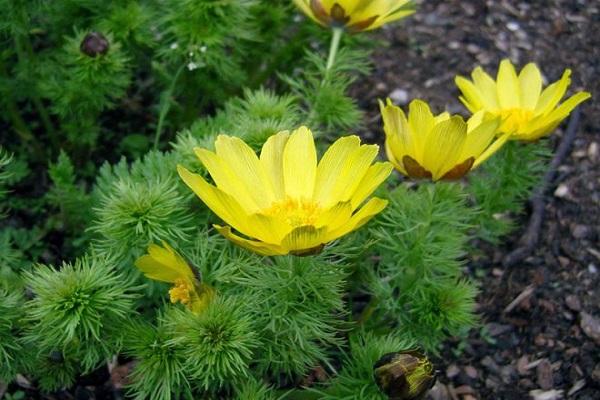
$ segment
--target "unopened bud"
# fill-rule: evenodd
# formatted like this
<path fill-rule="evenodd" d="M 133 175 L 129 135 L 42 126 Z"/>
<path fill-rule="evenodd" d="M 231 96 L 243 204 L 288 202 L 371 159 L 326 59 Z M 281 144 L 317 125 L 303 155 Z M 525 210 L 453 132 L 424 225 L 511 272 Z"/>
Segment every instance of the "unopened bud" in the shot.
<path fill-rule="evenodd" d="M 48 357 L 50 361 L 56 363 L 60 363 L 64 361 L 64 357 L 62 352 L 55 350 L 53 351 L 51 351 Z"/>
<path fill-rule="evenodd" d="M 80 51 L 85 54 L 93 58 L 99 55 L 105 55 L 108 51 L 110 46 L 108 41 L 106 37 L 102 34 L 98 32 L 89 32 L 85 37 L 81 43 L 80 47 Z"/>
<path fill-rule="evenodd" d="M 389 400 L 418 400 L 423 399 L 431 387 L 435 384 L 436 378 L 433 365 L 426 356 L 419 352 L 414 350 L 392 353 L 385 354 L 374 366 L 374 371 L 375 379 L 382 392 L 389 396 Z"/>

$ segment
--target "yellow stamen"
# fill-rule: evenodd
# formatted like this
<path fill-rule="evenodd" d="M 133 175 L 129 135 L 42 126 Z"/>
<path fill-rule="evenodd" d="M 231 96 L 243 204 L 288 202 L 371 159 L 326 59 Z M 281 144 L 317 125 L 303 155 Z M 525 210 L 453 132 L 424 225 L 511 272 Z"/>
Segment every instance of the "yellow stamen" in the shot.
<path fill-rule="evenodd" d="M 192 285 L 184 279 L 178 279 L 174 281 L 174 285 L 169 291 L 170 299 L 171 303 L 175 303 L 180 302 L 185 305 L 189 304 L 191 300 L 191 293 L 193 289 Z"/>
<path fill-rule="evenodd" d="M 313 201 L 301 199 L 299 200 L 288 197 L 285 200 L 272 204 L 269 208 L 264 211 L 265 214 L 285 220 L 290 226 L 295 227 L 309 225 L 314 225 L 321 211 L 319 204 Z"/>
<path fill-rule="evenodd" d="M 533 119 L 534 115 L 533 111 L 531 110 L 520 108 L 513 108 L 497 111 L 499 112 L 494 113 L 501 118 L 503 122 L 500 129 L 503 132 L 511 133 L 514 132 L 518 132 L 524 130 L 529 122 Z"/>

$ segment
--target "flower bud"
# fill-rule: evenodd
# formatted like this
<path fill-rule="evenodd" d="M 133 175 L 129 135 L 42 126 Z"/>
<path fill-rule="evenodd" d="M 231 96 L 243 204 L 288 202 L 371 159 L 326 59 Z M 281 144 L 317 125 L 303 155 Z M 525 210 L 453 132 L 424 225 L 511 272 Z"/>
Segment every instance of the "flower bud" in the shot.
<path fill-rule="evenodd" d="M 389 400 L 418 400 L 423 399 L 431 387 L 435 384 L 436 378 L 433 365 L 426 356 L 419 352 L 414 350 L 399 352 L 385 354 L 374 366 L 374 374 L 375 380 L 382 392 L 389 396 Z"/>
<path fill-rule="evenodd" d="M 56 363 L 60 363 L 64 361 L 64 357 L 62 352 L 60 351 L 54 350 L 52 351 L 51 351 L 48 357 L 48 359 L 52 362 Z"/>
<path fill-rule="evenodd" d="M 102 34 L 98 32 L 89 32 L 82 41 L 80 47 L 80 51 L 88 56 L 93 58 L 99 55 L 105 55 L 108 51 L 110 46 L 108 41 L 106 37 Z"/>

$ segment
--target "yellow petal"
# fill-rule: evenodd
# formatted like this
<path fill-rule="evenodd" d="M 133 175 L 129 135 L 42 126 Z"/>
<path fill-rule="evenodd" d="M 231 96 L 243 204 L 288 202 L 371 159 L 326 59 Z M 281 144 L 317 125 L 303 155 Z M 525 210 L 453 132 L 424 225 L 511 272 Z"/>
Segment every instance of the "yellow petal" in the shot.
<path fill-rule="evenodd" d="M 379 162 L 370 167 L 358 186 L 356 191 L 355 191 L 351 200 L 353 210 L 357 208 L 361 203 L 379 187 L 381 183 L 385 181 L 392 171 L 393 167 L 389 162 Z"/>
<path fill-rule="evenodd" d="M 201 148 L 194 149 L 196 155 L 209 172 L 217 187 L 237 199 L 240 205 L 249 213 L 256 212 L 261 208 L 257 203 L 246 185 L 236 174 L 230 167 L 230 164 L 226 162 L 216 154 L 208 150 Z"/>
<path fill-rule="evenodd" d="M 467 134 L 467 125 L 460 116 L 454 116 L 448 120 L 438 123 L 429 134 L 426 140 L 425 145 L 426 151 L 424 155 L 423 163 L 420 163 L 424 168 L 432 173 L 433 180 L 437 180 L 441 177 L 456 164 L 462 152 Z"/>
<path fill-rule="evenodd" d="M 327 208 L 340 201 L 349 201 L 352 197 L 369 168 L 378 153 L 378 145 L 363 145 L 355 149 L 338 172 L 338 178 L 328 195 L 321 203 L 323 207 Z"/>
<path fill-rule="evenodd" d="M 135 265 L 147 278 L 155 280 L 165 282 L 173 282 L 177 279 L 182 279 L 179 271 L 169 268 L 163 264 L 159 262 L 149 255 L 144 255 L 135 260 Z"/>
<path fill-rule="evenodd" d="M 477 87 L 470 81 L 458 75 L 455 79 L 455 83 L 463 95 L 459 98 L 465 106 L 471 113 L 475 113 L 483 107 L 484 102 L 480 93 Z"/>
<path fill-rule="evenodd" d="M 312 10 L 311 10 L 307 0 L 293 0 L 297 7 L 301 9 L 301 11 L 309 17 L 314 21 L 320 24 L 322 23 L 313 15 L 313 14 Z"/>
<path fill-rule="evenodd" d="M 329 242 L 360 228 L 370 220 L 374 216 L 383 210 L 387 206 L 388 202 L 382 199 L 374 197 L 367 202 L 363 207 L 356 212 L 346 224 L 336 230 L 328 231 L 324 238 L 324 243 Z"/>
<path fill-rule="evenodd" d="M 285 199 L 285 192 L 283 172 L 283 155 L 285 146 L 289 138 L 289 132 L 281 132 L 268 138 L 262 148 L 260 156 L 260 161 L 271 182 L 274 192 L 275 197 L 279 200 Z"/>
<path fill-rule="evenodd" d="M 136 260 L 135 265 L 147 277 L 154 280 L 171 283 L 178 279 L 182 279 L 190 282 L 195 279 L 194 274 L 187 262 L 173 249 L 166 243 L 166 242 L 162 241 L 163 247 L 153 244 L 148 247 L 148 254 L 142 256 Z"/>
<path fill-rule="evenodd" d="M 348 222 L 351 218 L 353 209 L 351 204 L 348 200 L 347 202 L 341 202 L 332 207 L 324 212 L 322 212 L 317 220 L 314 225 L 316 228 L 320 228 L 326 226 L 328 230 L 333 230 L 337 229 L 342 225 Z"/>
<path fill-rule="evenodd" d="M 287 195 L 293 198 L 302 199 L 311 199 L 313 194 L 316 175 L 317 163 L 317 159 L 313 136 L 311 131 L 305 127 L 301 127 L 292 133 L 289 138 L 285 147 L 283 155 L 283 169 L 285 190 Z"/>
<path fill-rule="evenodd" d="M 250 195 L 256 204 L 261 208 L 268 207 L 275 199 L 273 188 L 253 149 L 238 137 L 232 137 L 224 135 L 219 135 L 215 143 L 216 154 L 233 172 L 238 181 L 247 188 Z"/>
<path fill-rule="evenodd" d="M 334 188 L 336 182 L 340 176 L 340 172 L 348 159 L 360 145 L 360 137 L 352 135 L 340 138 L 333 143 L 327 150 L 319 162 L 317 169 L 315 189 L 313 197 L 315 201 L 323 204 L 327 202 L 335 203 L 340 199 L 330 199 L 330 195 Z"/>
<path fill-rule="evenodd" d="M 399 161 L 396 157 L 388 141 L 386 139 L 385 143 L 385 147 L 386 155 L 388 159 L 398 171 L 400 171 L 402 174 L 407 175 L 407 172 L 404 167 L 402 162 Z"/>
<path fill-rule="evenodd" d="M 560 80 L 548 86 L 542 93 L 535 109 L 535 115 L 545 115 L 552 111 L 560 101 L 564 95 L 571 81 L 570 77 L 571 73 L 571 69 L 567 69 Z"/>
<path fill-rule="evenodd" d="M 485 108 L 491 111 L 495 110 L 499 108 L 498 98 L 497 94 L 498 90 L 496 82 L 480 67 L 476 67 L 472 73 L 473 82 L 478 89 Z"/>
<path fill-rule="evenodd" d="M 510 61 L 505 59 L 501 62 L 497 76 L 498 96 L 500 106 L 505 109 L 515 108 L 520 106 L 520 92 L 519 81 L 514 67 Z"/>
<path fill-rule="evenodd" d="M 268 256 L 279 255 L 283 255 L 288 253 L 289 251 L 279 246 L 251 240 L 245 239 L 232 233 L 230 226 L 225 226 L 213 225 L 218 232 L 229 240 L 237 245 L 245 248 L 261 255 Z"/>
<path fill-rule="evenodd" d="M 192 312 L 196 314 L 199 314 L 204 311 L 216 296 L 216 291 L 211 287 L 205 284 L 201 283 L 194 288 L 194 292 L 189 307 Z"/>
<path fill-rule="evenodd" d="M 537 66 L 533 63 L 528 63 L 522 70 L 519 75 L 520 97 L 520 101 L 521 107 L 532 110 L 535 109 L 541 93 L 542 87 L 542 76 Z"/>
<path fill-rule="evenodd" d="M 292 230 L 292 226 L 286 222 L 268 215 L 260 214 L 255 214 L 248 216 L 247 221 L 249 227 L 250 233 L 248 236 L 258 239 L 264 243 L 279 244 L 285 235 L 286 235 Z"/>
<path fill-rule="evenodd" d="M 232 196 L 209 184 L 199 175 L 192 173 L 182 166 L 178 164 L 177 169 L 179 174 L 182 179 L 211 210 L 224 221 L 239 231 L 250 236 L 251 232 L 247 225 L 247 213 Z"/>
<path fill-rule="evenodd" d="M 386 105 L 379 101 L 381 113 L 384 124 L 384 130 L 386 137 L 386 149 L 389 149 L 396 161 L 400 161 L 405 154 L 414 154 L 410 128 L 405 115 L 402 109 L 392 104 L 391 100 L 388 99 Z"/>
<path fill-rule="evenodd" d="M 426 135 L 433 129 L 435 123 L 434 121 L 434 117 L 428 105 L 424 101 L 416 99 L 412 101 L 409 106 L 408 122 L 411 129 L 413 145 L 413 150 L 414 152 L 413 157 L 417 160 L 422 160 L 423 156 Z"/>
<path fill-rule="evenodd" d="M 511 134 L 505 134 L 496 140 L 478 157 L 476 159 L 472 167 L 472 170 L 476 168 L 480 165 L 499 150 L 506 142 L 510 137 L 511 139 Z"/>
<path fill-rule="evenodd" d="M 550 113 L 546 115 L 541 115 L 535 118 L 530 122 L 525 130 L 518 133 L 512 138 L 526 140 L 536 140 L 551 133 L 560 123 L 564 119 L 568 116 L 570 112 L 582 102 L 591 97 L 590 93 L 584 92 L 579 92 L 568 99 Z"/>
<path fill-rule="evenodd" d="M 375 21 L 372 25 L 365 30 L 370 30 L 375 29 L 387 23 L 401 19 L 406 17 L 412 14 L 416 11 L 414 7 L 412 2 L 408 1 L 395 1 L 391 2 L 388 2 L 388 4 L 394 4 L 394 8 L 393 8 Z"/>
<path fill-rule="evenodd" d="M 309 250 L 320 246 L 326 243 L 325 239 L 326 227 L 318 228 L 318 229 L 313 226 L 301 226 L 291 231 L 283 240 L 281 244 L 281 247 L 293 252 L 299 252 Z"/>
<path fill-rule="evenodd" d="M 467 124 L 470 125 L 471 120 L 481 119 L 481 122 L 474 126 L 468 131 L 467 136 L 463 150 L 458 162 L 460 162 L 471 157 L 477 159 L 485 149 L 489 146 L 496 135 L 501 122 L 498 118 L 486 121 L 482 119 L 483 112 L 480 112 L 471 118 Z"/>
<path fill-rule="evenodd" d="M 564 102 L 547 116 L 552 120 L 561 120 L 567 117 L 571 112 L 574 108 L 587 99 L 591 98 L 591 94 L 587 92 L 579 92 L 572 96 Z"/>
<path fill-rule="evenodd" d="M 450 113 L 445 111 L 445 112 L 442 113 L 434 117 L 434 123 L 437 124 L 441 122 L 449 120 L 451 118 L 451 114 Z"/>

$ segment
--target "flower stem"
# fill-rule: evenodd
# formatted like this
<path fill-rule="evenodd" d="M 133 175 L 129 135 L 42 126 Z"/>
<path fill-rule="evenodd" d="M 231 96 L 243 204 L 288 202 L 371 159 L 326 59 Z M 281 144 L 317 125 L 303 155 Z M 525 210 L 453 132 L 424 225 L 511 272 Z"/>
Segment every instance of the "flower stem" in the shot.
<path fill-rule="evenodd" d="M 343 32 L 343 28 L 332 28 L 333 33 L 327 63 L 326 70 L 329 71 L 335 63 L 335 59 L 338 51 L 340 42 Z"/>
<path fill-rule="evenodd" d="M 172 80 L 170 85 L 166 92 L 163 93 L 163 97 L 161 101 L 161 105 L 158 123 L 155 134 L 154 145 L 154 150 L 158 149 L 158 147 L 162 133 L 164 121 L 170 109 L 171 103 L 171 98 L 177 81 L 186 64 L 184 63 L 177 71 L 175 75 Z"/>

